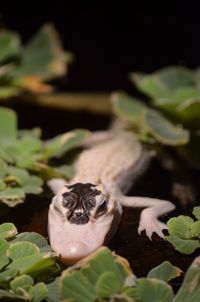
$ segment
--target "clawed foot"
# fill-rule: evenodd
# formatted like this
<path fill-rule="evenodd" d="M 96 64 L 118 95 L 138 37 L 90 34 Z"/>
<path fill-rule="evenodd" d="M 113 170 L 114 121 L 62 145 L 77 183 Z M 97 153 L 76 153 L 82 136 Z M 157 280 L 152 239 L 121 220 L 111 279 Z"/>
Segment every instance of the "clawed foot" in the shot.
<path fill-rule="evenodd" d="M 155 217 L 149 213 L 145 212 L 147 213 L 142 213 L 139 226 L 138 228 L 138 232 L 141 236 L 141 232 L 144 231 L 146 232 L 147 237 L 151 240 L 153 233 L 155 233 L 160 237 L 164 239 L 165 239 L 165 237 L 162 231 L 165 229 L 168 229 L 168 227 L 165 223 L 161 222 Z"/>

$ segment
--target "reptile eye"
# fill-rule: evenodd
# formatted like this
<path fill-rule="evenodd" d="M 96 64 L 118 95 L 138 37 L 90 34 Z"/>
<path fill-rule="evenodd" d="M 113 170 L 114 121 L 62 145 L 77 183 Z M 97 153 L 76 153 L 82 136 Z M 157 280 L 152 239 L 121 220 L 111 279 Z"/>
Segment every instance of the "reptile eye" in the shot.
<path fill-rule="evenodd" d="M 107 201 L 108 200 L 104 199 L 98 208 L 96 212 L 94 217 L 97 218 L 105 213 L 107 209 Z"/>
<path fill-rule="evenodd" d="M 102 211 L 103 210 L 107 207 L 107 203 L 106 198 L 100 205 L 98 209 L 98 211 Z"/>
<path fill-rule="evenodd" d="M 74 197 L 70 195 L 64 195 L 63 193 L 64 200 L 63 198 L 63 202 L 62 202 L 64 207 L 69 208 L 73 207 L 73 206 L 75 202 Z"/>

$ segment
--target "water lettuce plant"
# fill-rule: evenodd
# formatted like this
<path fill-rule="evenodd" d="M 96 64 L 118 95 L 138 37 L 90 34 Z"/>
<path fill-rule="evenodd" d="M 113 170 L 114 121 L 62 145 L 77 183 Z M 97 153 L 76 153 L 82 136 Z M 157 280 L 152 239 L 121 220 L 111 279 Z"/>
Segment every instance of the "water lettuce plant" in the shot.
<path fill-rule="evenodd" d="M 71 54 L 64 51 L 58 34 L 52 24 L 47 23 L 24 45 L 22 45 L 20 36 L 16 33 L 2 28 L 0 32 L 0 100 L 4 100 L 18 96 L 27 91 L 35 93 L 46 92 L 51 92 L 53 87 L 45 82 L 64 75 L 65 75 L 67 70 L 67 64 L 72 58 Z"/>
<path fill-rule="evenodd" d="M 188 134 L 188 138 L 185 142 L 186 144 L 177 148 L 178 154 L 185 158 L 191 164 L 195 167 L 200 166 L 199 154 L 200 150 L 200 137 L 199 133 L 200 127 L 200 69 L 192 70 L 183 66 L 171 66 L 159 70 L 150 74 L 140 73 L 132 73 L 130 77 L 137 89 L 148 97 L 150 107 L 157 110 L 171 122 L 184 128 Z M 162 125 L 155 115 L 154 125 L 156 124 L 158 128 Z"/>
<path fill-rule="evenodd" d="M 16 113 L 10 109 L 1 107 L 0 110 L 0 202 L 5 204 L 10 207 L 13 207 L 22 202 L 23 204 L 26 194 L 40 194 L 42 191 L 42 186 L 43 182 L 54 177 L 70 178 L 73 174 L 73 166 L 68 164 L 53 166 L 49 164 L 50 159 L 63 156 L 70 150 L 80 146 L 81 142 L 89 135 L 89 132 L 85 130 L 74 130 L 57 136 L 44 142 L 41 138 L 41 133 L 40 129 L 24 130 L 22 131 L 18 130 Z"/>
<path fill-rule="evenodd" d="M 137 278 L 131 270 L 126 260 L 116 255 L 106 248 L 104 247 L 87 258 L 64 271 L 61 276 L 59 283 L 60 289 L 61 301 L 78 301 L 80 302 L 105 301 L 160 302 L 179 302 L 183 301 L 192 302 L 198 302 L 200 293 L 200 259 L 198 256 L 192 263 L 185 275 L 182 285 L 175 295 L 172 288 L 168 282 L 182 274 L 181 270 L 167 261 L 165 261 L 153 269 L 148 273 L 147 277 Z"/>
<path fill-rule="evenodd" d="M 192 218 L 188 216 L 180 215 L 177 217 L 170 218 L 167 223 L 169 228 L 169 236 L 166 236 L 166 239 L 180 252 L 186 254 L 190 254 L 194 252 L 197 248 L 200 248 L 200 207 L 198 206 L 194 208 L 192 213 L 195 218 L 195 219 Z"/>
<path fill-rule="evenodd" d="M 117 255 L 106 247 L 102 247 L 91 255 L 80 261 L 72 266 L 65 269 L 59 260 L 59 256 L 52 251 L 45 238 L 39 234 L 32 232 L 18 233 L 16 227 L 11 223 L 4 223 L 0 225 L 0 299 L 6 301 L 29 301 L 38 302 L 42 301 L 55 302 L 62 301 L 87 302 L 98 301 L 157 302 L 181 302 L 179 301 L 195 302 L 199 301 L 200 289 L 200 260 L 198 256 L 188 269 L 184 277 L 183 283 L 175 295 L 169 281 L 180 276 L 184 273 L 177 267 L 166 261 L 155 267 L 150 271 L 146 277 L 137 278 L 131 269 L 127 260 Z"/>
<path fill-rule="evenodd" d="M 158 110 L 150 108 L 142 102 L 124 93 L 117 93 L 119 94 L 114 94 L 112 98 L 113 102 L 113 110 L 116 115 L 127 124 L 128 127 L 133 127 L 138 134 L 140 139 L 145 142 L 156 143 L 156 142 L 161 143 L 166 145 L 175 146 L 182 145 L 188 143 L 189 139 L 189 134 L 188 130 L 184 129 L 179 125 L 175 125 L 164 117 Z"/>
<path fill-rule="evenodd" d="M 0 225 L 0 299 L 4 301 L 31 301 L 38 302 L 42 301 L 46 298 L 48 291 L 46 284 L 60 272 L 61 268 L 58 260 L 59 256 L 53 253 L 45 238 L 38 234 L 25 232 L 25 233 L 18 234 L 16 227 L 11 223 L 5 223 Z"/>
<path fill-rule="evenodd" d="M 186 67 L 178 66 L 170 66 L 157 71 L 151 74 L 139 73 L 132 73 L 131 78 L 138 89 L 150 97 L 152 105 L 166 112 L 170 116 L 175 118 L 177 122 L 180 122 L 189 128 L 195 127 L 199 128 L 200 126 L 199 116 L 200 112 L 200 69 L 192 70 Z"/>

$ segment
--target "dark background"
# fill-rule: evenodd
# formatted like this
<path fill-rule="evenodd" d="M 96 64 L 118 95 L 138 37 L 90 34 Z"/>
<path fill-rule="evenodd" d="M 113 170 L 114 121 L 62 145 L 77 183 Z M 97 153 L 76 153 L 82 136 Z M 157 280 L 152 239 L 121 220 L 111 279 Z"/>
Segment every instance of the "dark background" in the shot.
<path fill-rule="evenodd" d="M 12 5 L 6 8 L 0 5 L 1 23 L 13 30 L 20 32 L 25 43 L 39 28 L 43 24 L 48 21 L 52 21 L 59 32 L 66 49 L 71 51 L 75 54 L 76 58 L 75 62 L 71 65 L 67 78 L 61 80 L 59 83 L 61 90 L 89 91 L 93 91 L 97 90 L 108 91 L 116 89 L 121 89 L 132 90 L 132 85 L 127 78 L 127 74 L 132 71 L 143 71 L 150 72 L 162 67 L 173 64 L 184 65 L 192 68 L 200 65 L 200 41 L 199 37 L 200 25 L 199 11 L 192 2 L 185 4 L 178 4 L 175 0 L 173 4 L 169 5 L 169 1 L 162 1 L 159 5 L 154 1 L 133 1 L 129 2 L 125 1 L 121 1 L 110 8 L 107 6 L 100 5 L 100 1 L 94 2 L 93 6 L 86 5 L 84 0 L 84 5 L 78 2 L 63 2 L 57 1 L 52 8 L 50 3 L 44 10 L 33 2 L 29 2 L 22 7 L 18 7 L 14 9 Z"/>

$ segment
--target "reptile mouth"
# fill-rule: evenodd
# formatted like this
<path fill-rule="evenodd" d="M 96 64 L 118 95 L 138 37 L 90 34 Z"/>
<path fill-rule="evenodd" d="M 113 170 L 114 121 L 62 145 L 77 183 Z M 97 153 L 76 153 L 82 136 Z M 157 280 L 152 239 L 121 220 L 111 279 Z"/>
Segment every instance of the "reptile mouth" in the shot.
<path fill-rule="evenodd" d="M 108 215 L 104 217 L 104 219 L 95 220 L 93 223 L 87 213 L 78 213 L 75 211 L 71 213 L 71 218 L 63 220 L 64 219 L 53 211 L 51 206 L 49 210 L 48 229 L 49 237 L 52 250 L 56 252 L 61 255 L 61 258 L 64 263 L 73 263 L 90 254 L 100 247 L 104 243 L 106 236 L 109 232 L 113 221 L 113 215 Z M 80 226 L 80 221 L 88 221 L 88 223 L 83 223 Z"/>

